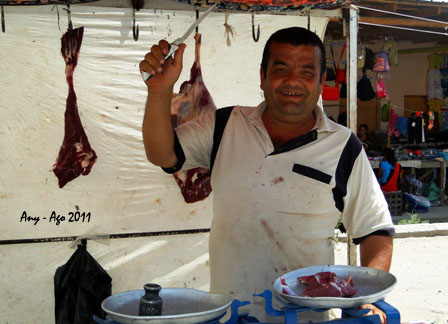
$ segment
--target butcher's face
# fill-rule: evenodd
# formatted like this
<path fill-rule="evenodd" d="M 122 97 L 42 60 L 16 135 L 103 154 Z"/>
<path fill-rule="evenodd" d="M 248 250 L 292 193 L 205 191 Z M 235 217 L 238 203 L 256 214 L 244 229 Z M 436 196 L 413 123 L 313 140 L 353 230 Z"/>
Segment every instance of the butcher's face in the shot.
<path fill-rule="evenodd" d="M 319 47 L 312 45 L 303 45 L 295 46 L 288 44 L 273 42 L 270 46 L 270 56 L 265 74 L 262 68 L 260 71 L 261 85 L 269 111 L 272 116 L 280 121 L 290 123 L 295 123 L 308 120 L 313 115 L 313 111 L 320 95 L 322 91 L 325 80 L 325 75 L 320 78 L 320 72 L 321 53 Z"/>

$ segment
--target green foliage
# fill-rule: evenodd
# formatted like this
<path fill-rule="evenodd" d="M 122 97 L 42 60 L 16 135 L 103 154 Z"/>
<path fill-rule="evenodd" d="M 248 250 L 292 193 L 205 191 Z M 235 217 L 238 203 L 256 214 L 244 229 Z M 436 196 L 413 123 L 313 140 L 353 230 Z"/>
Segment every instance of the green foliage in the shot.
<path fill-rule="evenodd" d="M 418 214 L 414 214 L 408 213 L 406 214 L 410 217 L 409 218 L 401 220 L 398 223 L 398 225 L 415 224 L 425 223 L 429 223 L 429 221 L 427 220 L 421 220 L 418 216 Z"/>

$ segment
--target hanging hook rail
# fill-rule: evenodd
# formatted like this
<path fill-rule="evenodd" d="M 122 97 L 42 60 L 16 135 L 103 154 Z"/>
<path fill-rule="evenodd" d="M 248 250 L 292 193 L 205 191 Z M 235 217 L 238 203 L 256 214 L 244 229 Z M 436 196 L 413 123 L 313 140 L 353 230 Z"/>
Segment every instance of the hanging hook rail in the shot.
<path fill-rule="evenodd" d="M 133 12 L 133 38 L 136 42 L 138 40 L 139 36 L 139 27 L 140 26 L 136 25 L 136 10 L 134 7 Z"/>
<path fill-rule="evenodd" d="M 132 0 L 133 12 L 133 37 L 135 41 L 137 41 L 139 37 L 139 27 L 136 23 L 136 11 L 138 11 L 142 8 L 144 7 L 144 0 Z"/>
<path fill-rule="evenodd" d="M 231 45 L 231 37 L 233 38 L 236 33 L 236 31 L 234 27 L 228 24 L 229 14 L 229 13 L 227 10 L 225 13 L 225 22 L 224 24 L 225 30 L 224 34 L 226 38 L 226 42 L 228 47 L 232 46 Z"/>
<path fill-rule="evenodd" d="M 200 19 L 199 18 L 199 11 L 200 10 L 196 9 L 196 20 Z M 200 25 L 196 26 L 196 28 L 195 32 L 198 33 L 199 32 L 198 27 Z"/>
<path fill-rule="evenodd" d="M 60 16 L 58 8 L 58 5 L 56 4 L 52 7 L 51 11 L 55 11 L 53 10 L 56 9 L 57 17 L 59 31 L 61 31 L 60 24 Z"/>
<path fill-rule="evenodd" d="M 69 31 L 73 31 L 73 27 L 71 18 L 70 1 L 66 1 L 67 8 L 65 8 L 63 9 L 67 11 L 68 23 L 68 29 Z"/>
<path fill-rule="evenodd" d="M 258 27 L 256 35 L 255 32 L 255 27 L 254 18 L 254 14 L 252 11 L 252 35 L 254 42 L 258 42 L 260 35 L 260 26 L 258 23 Z"/>
<path fill-rule="evenodd" d="M 310 30 L 311 26 L 311 10 L 308 10 L 307 15 L 307 29 Z"/>
<path fill-rule="evenodd" d="M 5 23 L 4 10 L 4 6 L 1 6 L 1 19 L 2 31 L 4 34 L 6 30 L 5 27 Z"/>

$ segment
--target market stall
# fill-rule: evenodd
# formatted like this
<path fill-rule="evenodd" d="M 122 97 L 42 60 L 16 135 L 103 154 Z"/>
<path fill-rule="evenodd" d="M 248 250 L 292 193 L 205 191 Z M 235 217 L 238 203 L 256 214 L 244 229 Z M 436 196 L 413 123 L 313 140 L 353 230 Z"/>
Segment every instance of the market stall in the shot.
<path fill-rule="evenodd" d="M 358 114 L 357 133 L 364 145 L 376 173 L 383 157 L 383 149 L 389 147 L 393 149 L 396 157 L 404 172 L 403 181 L 400 185 L 404 193 L 431 198 L 427 203 L 434 207 L 443 205 L 446 193 L 446 177 L 445 164 L 448 145 L 445 99 L 446 49 L 441 45 L 446 43 L 446 3 L 435 3 L 424 1 L 409 2 L 393 1 L 387 3 L 380 1 L 366 1 L 357 5 L 360 11 L 359 24 L 358 79 L 357 110 Z M 336 28 L 329 28 L 326 37 L 328 46 L 333 54 L 327 59 L 332 63 L 336 74 L 344 70 L 338 66 L 344 67 L 344 40 Z M 346 100 L 343 91 L 345 87 L 340 80 L 340 95 L 324 103 L 335 120 L 340 116 L 345 116 Z M 408 182 L 419 183 L 420 188 L 417 193 L 409 188 Z M 412 209 L 405 208 L 404 212 L 416 212 Z M 331 21 L 330 26 L 336 26 L 336 21 Z M 345 123 L 343 117 L 340 122 Z"/>
<path fill-rule="evenodd" d="M 72 247 L 84 240 L 86 247 L 112 279 L 112 293 L 142 287 L 150 279 L 164 286 L 191 287 L 208 290 L 208 234 L 211 217 L 210 198 L 194 204 L 186 204 L 173 178 L 147 162 L 141 139 L 141 124 L 146 96 L 146 90 L 138 70 L 138 63 L 153 43 L 163 38 L 171 40 L 182 34 L 196 19 L 196 11 L 187 3 L 174 2 L 172 7 L 162 1 L 149 3 L 137 11 L 127 2 L 96 2 L 78 1 L 67 7 L 66 2 L 48 1 L 46 5 L 10 6 L 4 0 L 2 8 L 3 24 L 0 80 L 2 84 L 1 116 L 2 152 L 9 152 L 1 161 L 1 208 L 3 215 L 0 252 L 5 266 L 1 268 L 2 290 L 1 318 L 9 322 L 43 323 L 54 317 L 54 273 L 73 253 Z M 268 36 L 280 27 L 297 26 L 308 27 L 323 38 L 329 16 L 340 16 L 340 10 L 319 10 L 298 14 L 297 10 L 285 14 L 257 12 L 253 20 L 250 12 L 235 12 L 224 8 L 210 14 L 198 27 L 202 37 L 202 74 L 217 106 L 223 107 L 236 103 L 252 106 L 262 100 L 258 82 L 259 57 Z M 76 122 L 77 128 L 81 124 L 90 147 L 82 156 L 79 164 L 89 170 L 62 182 L 54 171 L 60 160 L 61 147 L 65 146 L 66 112 L 75 103 L 79 112 Z M 84 26 L 82 41 L 75 46 L 78 52 L 76 69 L 67 69 L 76 53 L 70 52 L 61 58 L 61 37 L 71 26 L 75 31 Z M 192 37 L 187 40 L 186 66 L 194 62 L 194 41 Z M 188 79 L 189 68 L 185 68 L 179 80 Z M 253 25 L 260 25 L 260 33 L 253 32 Z M 250 52 L 255 55 L 239 55 Z"/>

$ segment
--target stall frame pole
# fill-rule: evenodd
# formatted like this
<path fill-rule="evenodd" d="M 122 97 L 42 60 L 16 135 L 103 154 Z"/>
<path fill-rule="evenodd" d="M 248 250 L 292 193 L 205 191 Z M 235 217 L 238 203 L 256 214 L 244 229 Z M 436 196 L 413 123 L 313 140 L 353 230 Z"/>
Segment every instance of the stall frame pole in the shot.
<path fill-rule="evenodd" d="M 358 9 L 351 5 L 349 8 L 344 10 L 344 34 L 348 46 L 346 66 L 347 70 L 347 125 L 356 135 L 357 129 L 357 49 L 358 27 Z M 356 266 L 358 261 L 357 252 L 357 248 L 352 239 L 351 235 L 347 235 L 347 252 L 348 264 L 352 266 Z"/>

